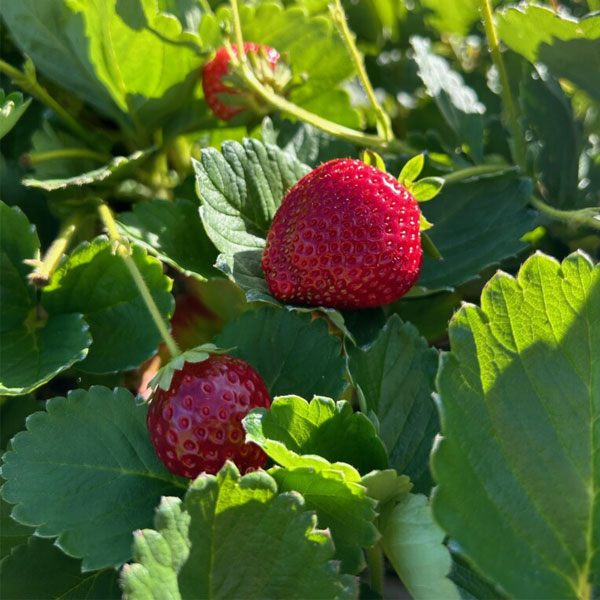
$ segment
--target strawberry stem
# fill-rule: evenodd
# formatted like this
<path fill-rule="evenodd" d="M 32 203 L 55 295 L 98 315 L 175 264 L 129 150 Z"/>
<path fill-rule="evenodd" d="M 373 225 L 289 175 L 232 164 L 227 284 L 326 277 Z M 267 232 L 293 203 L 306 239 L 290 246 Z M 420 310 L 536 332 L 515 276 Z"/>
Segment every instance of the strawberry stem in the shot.
<path fill-rule="evenodd" d="M 358 74 L 364 89 L 375 112 L 378 125 L 378 130 L 383 139 L 389 142 L 394 139 L 394 135 L 389 115 L 383 110 L 376 97 L 364 65 L 364 61 L 362 56 L 359 52 L 355 42 L 354 36 L 348 27 L 346 15 L 340 0 L 335 0 L 335 4 L 329 7 L 332 18 L 337 25 L 343 39 L 357 69 Z"/>
<path fill-rule="evenodd" d="M 24 166 L 28 168 L 35 165 L 55 160 L 78 158 L 94 160 L 103 164 L 110 162 L 112 155 L 84 148 L 61 148 L 44 152 L 33 152 L 22 155 L 20 161 Z"/>
<path fill-rule="evenodd" d="M 513 142 L 513 153 L 515 161 L 522 170 L 526 172 L 526 150 L 525 141 L 519 125 L 516 108 L 512 95 L 507 73 L 500 49 L 499 41 L 494 22 L 490 0 L 480 0 L 480 9 L 487 39 L 493 61 L 498 71 L 501 84 L 501 94 L 505 112 L 512 132 Z"/>
<path fill-rule="evenodd" d="M 546 216 L 553 220 L 565 222 L 574 226 L 586 226 L 600 231 L 600 209 L 596 207 L 592 207 L 576 210 L 561 210 L 553 207 L 547 204 L 535 196 L 530 197 L 530 203 L 542 213 Z"/>
<path fill-rule="evenodd" d="M 31 284 L 37 287 L 44 287 L 49 284 L 51 278 L 71 240 L 78 226 L 84 218 L 82 212 L 76 212 L 67 219 L 62 225 L 56 238 L 45 253 L 43 261 L 29 274 L 28 279 Z"/>
<path fill-rule="evenodd" d="M 239 13 L 238 0 L 231 0 L 235 42 L 237 46 L 237 56 L 229 49 L 232 67 L 235 68 L 246 84 L 272 108 L 291 115 L 327 133 L 360 146 L 372 148 L 379 151 L 387 151 L 395 153 L 404 152 L 410 154 L 416 154 L 416 150 L 408 145 L 392 137 L 388 140 L 378 135 L 367 134 L 357 130 L 340 125 L 313 113 L 289 101 L 266 87 L 257 79 L 249 67 L 248 62 L 243 54 L 243 38 Z"/>
<path fill-rule="evenodd" d="M 464 180 L 473 177 L 498 173 L 512 169 L 514 170 L 514 167 L 509 167 L 506 165 L 479 165 L 462 169 L 453 172 L 443 177 L 444 181 L 448 184 Z"/>
<path fill-rule="evenodd" d="M 372 589 L 383 598 L 383 594 L 384 566 L 382 549 L 379 543 L 367 549 L 367 561 L 369 569 L 370 583 Z"/>
<path fill-rule="evenodd" d="M 110 239 L 116 244 L 116 253 L 120 255 L 124 261 L 144 301 L 151 316 L 167 347 L 170 354 L 174 358 L 181 353 L 165 322 L 135 262 L 131 256 L 131 249 L 127 243 L 120 235 L 117 228 L 116 222 L 108 206 L 104 203 L 100 203 L 98 209 L 101 218 L 108 232 Z"/>

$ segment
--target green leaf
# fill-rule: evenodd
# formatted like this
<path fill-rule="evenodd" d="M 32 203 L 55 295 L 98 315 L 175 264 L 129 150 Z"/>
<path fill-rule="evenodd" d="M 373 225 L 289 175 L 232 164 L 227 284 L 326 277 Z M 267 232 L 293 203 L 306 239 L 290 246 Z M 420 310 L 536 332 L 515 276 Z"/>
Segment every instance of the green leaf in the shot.
<path fill-rule="evenodd" d="M 42 295 L 42 304 L 51 315 L 69 312 L 82 312 L 90 327 L 93 343 L 85 360 L 77 367 L 89 373 L 104 373 L 137 367 L 155 351 L 162 338 L 153 321 L 124 261 L 112 252 L 111 242 L 102 235 L 90 242 L 86 242 L 77 247 L 55 273 Z M 145 250 L 134 245 L 132 257 L 143 277 L 163 317 L 168 318 L 173 310 L 174 301 L 170 293 L 171 281 L 162 272 L 160 261 L 146 255 Z"/>
<path fill-rule="evenodd" d="M 25 423 L 26 419 L 30 414 L 43 408 L 44 404 L 43 400 L 37 400 L 33 394 L 22 395 L 24 396 L 0 398 L 0 450 L 6 450 L 10 439 L 17 433 L 25 428 Z"/>
<path fill-rule="evenodd" d="M 381 171 L 386 172 L 386 167 L 384 162 L 381 156 L 375 152 L 369 149 L 365 149 L 361 154 L 361 160 L 366 164 L 372 166 L 381 170 Z"/>
<path fill-rule="evenodd" d="M 42 598 L 116 600 L 121 597 L 118 581 L 118 572 L 113 569 L 81 573 L 81 562 L 69 557 L 48 540 L 32 537 L 27 543 L 15 549 L 10 556 L 0 562 L 0 575 L 2 579 L 3 598 L 17 598 L 25 600 L 38 600 Z M 35 565 L 35 575 L 32 576 L 32 565 Z"/>
<path fill-rule="evenodd" d="M 437 177 L 425 177 L 416 182 L 412 188 L 411 193 L 418 202 L 425 202 L 437 196 L 440 192 L 444 184 L 444 179 Z"/>
<path fill-rule="evenodd" d="M 137 151 L 127 157 L 119 156 L 112 159 L 108 164 L 96 169 L 70 177 L 45 179 L 29 177 L 24 178 L 22 184 L 30 187 L 39 188 L 47 191 L 64 190 L 76 194 L 81 194 L 80 188 L 84 186 L 103 187 L 112 186 L 117 182 L 131 175 L 151 154 L 152 150 Z M 70 158 L 67 162 L 69 169 L 72 173 L 72 162 Z"/>
<path fill-rule="evenodd" d="M 421 0 L 422 6 L 432 12 L 424 18 L 426 23 L 443 33 L 454 33 L 465 37 L 469 32 L 473 24 L 477 22 L 480 18 L 479 8 L 480 4 L 479 0 L 462 0 L 450 3 L 446 0 Z M 491 4 L 498 4 L 500 0 L 493 0 Z"/>
<path fill-rule="evenodd" d="M 365 487 L 356 482 L 348 481 L 343 473 L 332 468 L 316 469 L 312 466 L 282 469 L 272 469 L 270 473 L 277 483 L 279 491 L 297 491 L 305 498 L 307 508 L 316 510 L 319 526 L 330 530 L 336 549 L 336 558 L 341 559 L 341 570 L 347 573 L 358 573 L 366 567 L 362 549 L 374 545 L 379 540 L 379 534 L 373 523 L 376 515 L 375 511 L 376 501 L 367 496 Z"/>
<path fill-rule="evenodd" d="M 23 99 L 23 95 L 19 92 L 13 92 L 6 95 L 3 89 L 0 89 L 0 140 L 11 130 L 21 117 L 31 102 L 31 98 L 25 101 Z"/>
<path fill-rule="evenodd" d="M 496 13 L 495 18 L 499 37 L 507 46 L 533 63 L 541 62 L 548 66 L 554 77 L 568 79 L 595 98 L 600 100 L 600 79 L 592 74 L 600 72 L 600 16 L 595 14 L 579 20 L 558 13 L 549 7 L 525 4 L 518 7 L 509 7 Z"/>
<path fill-rule="evenodd" d="M 265 381 L 272 397 L 294 393 L 306 397 L 320 395 L 338 398 L 346 384 L 344 377 L 345 362 L 341 354 L 341 342 L 329 334 L 326 322 L 322 319 L 311 320 L 309 314 L 266 307 L 256 311 L 245 312 L 239 319 L 228 324 L 220 335 L 214 339 L 215 346 L 232 349 L 231 354 L 247 361 L 255 367 Z"/>
<path fill-rule="evenodd" d="M 0 303 L 2 310 L 0 357 L 0 394 L 19 395 L 29 392 L 50 380 L 57 374 L 86 356 L 91 339 L 87 332 L 88 326 L 79 314 L 62 314 L 45 318 L 38 314 L 35 289 L 27 282 L 27 276 L 32 269 L 23 261 L 39 259 L 39 242 L 35 229 L 18 208 L 10 208 L 0 201 L 0 278 L 2 282 L 0 289 Z"/>
<path fill-rule="evenodd" d="M 536 172 L 545 195 L 553 205 L 563 208 L 574 208 L 574 200 L 577 194 L 579 159 L 582 149 L 581 128 L 575 121 L 570 101 L 562 90 L 558 82 L 550 76 L 538 69 L 526 75 L 519 88 L 520 92 L 519 98 L 524 115 L 527 120 L 528 133 L 527 138 L 532 142 L 530 147 L 534 154 Z"/>
<path fill-rule="evenodd" d="M 482 577 L 482 575 L 473 570 L 466 561 L 458 554 L 453 551 L 454 543 L 450 539 L 448 546 L 451 552 L 453 562 L 452 566 L 452 570 L 448 576 L 456 585 L 463 600 L 476 600 L 482 598 L 489 600 L 506 600 L 507 596 L 501 592 L 498 588 Z"/>
<path fill-rule="evenodd" d="M 432 598 L 443 600 L 459 600 L 460 596 L 454 584 L 446 577 L 451 568 L 452 561 L 449 553 L 443 542 L 445 535 L 442 529 L 434 522 L 426 496 L 409 494 L 399 502 L 391 512 L 383 527 L 382 545 L 387 556 L 414 600 L 428 600 Z"/>
<path fill-rule="evenodd" d="M 405 186 L 415 181 L 422 171 L 424 164 L 424 154 L 422 153 L 412 157 L 403 167 L 398 178 L 399 183 Z"/>
<path fill-rule="evenodd" d="M 26 543 L 32 535 L 34 530 L 15 521 L 10 515 L 12 506 L 0 498 L 0 559 L 2 559 L 10 554 L 13 548 Z M 2 562 L 0 562 L 0 576 L 2 573 Z"/>
<path fill-rule="evenodd" d="M 404 475 L 399 475 L 395 469 L 387 469 L 380 471 L 372 471 L 361 478 L 361 484 L 367 488 L 367 495 L 377 501 L 378 525 L 386 522 L 390 512 L 396 505 L 401 500 L 409 493 L 413 486 L 408 476 Z"/>
<path fill-rule="evenodd" d="M 458 183 L 447 183 L 438 197 L 420 207 L 426 218 L 435 224 L 430 233 L 432 240 L 444 258 L 443 262 L 424 261 L 423 270 L 417 285 L 431 289 L 450 288 L 455 287 L 475 278 L 486 267 L 496 264 L 526 248 L 526 244 L 519 238 L 532 228 L 534 213 L 526 208 L 533 189 L 530 180 L 516 178 L 512 175 L 498 175 L 473 179 Z"/>
<path fill-rule="evenodd" d="M 483 115 L 485 111 L 485 107 L 478 99 L 474 90 L 465 84 L 461 75 L 451 69 L 446 60 L 431 51 L 429 40 L 414 35 L 410 40 L 414 53 L 414 59 L 418 67 L 418 72 L 428 92 L 434 99 L 445 119 L 456 135 L 457 145 L 466 145 L 466 149 L 476 161 L 481 161 L 483 156 Z"/>
<path fill-rule="evenodd" d="M 330 461 L 337 461 L 349 463 L 362 473 L 387 468 L 387 456 L 386 451 L 371 422 L 363 413 L 353 412 L 351 405 L 345 401 L 335 402 L 329 398 L 316 396 L 309 402 L 298 396 L 283 396 L 275 399 L 269 410 L 255 409 L 243 421 L 250 440 L 269 439 L 281 442 L 290 450 L 298 454 L 318 455 Z"/>
<path fill-rule="evenodd" d="M 28 431 L 19 433 L 12 441 L 12 449 L 5 454 L 2 476 L 7 480 L 2 489 L 3 499 L 15 505 L 12 515 L 18 522 L 35 527 L 39 537 L 58 537 L 57 544 L 69 555 L 83 558 L 82 569 L 87 570 L 120 565 L 131 556 L 131 535 L 133 530 L 150 525 L 153 509 L 161 495 L 176 493 L 186 485 L 169 473 L 156 456 L 147 434 L 146 421 L 147 405 L 139 405 L 128 390 L 94 386 L 89 391 L 74 390 L 66 397 L 53 398 L 47 402 L 46 412 L 38 412 L 30 416 L 27 422 Z"/>
<path fill-rule="evenodd" d="M 132 212 L 119 214 L 119 222 L 124 234 L 141 245 L 149 252 L 155 255 L 162 261 L 170 265 L 187 275 L 193 276 L 202 280 L 220 275 L 219 271 L 214 268 L 217 252 L 207 236 L 198 213 L 198 206 L 188 199 L 177 198 L 174 203 L 158 199 L 148 203 L 141 203 L 134 206 Z"/>
<path fill-rule="evenodd" d="M 213 148 L 203 149 L 200 161 L 193 161 L 196 172 L 198 191 L 202 205 L 201 214 L 207 234 L 218 249 L 228 257 L 235 258 L 236 254 L 255 253 L 261 254 L 272 219 L 287 189 L 311 169 L 275 146 L 262 144 L 256 139 L 244 139 L 242 143 L 234 142 L 224 142 L 220 152 Z"/>
<path fill-rule="evenodd" d="M 433 473 L 438 485 L 434 494 L 433 509 L 437 521 L 458 544 L 461 551 L 478 570 L 512 597 L 590 597 L 600 571 L 600 474 L 597 468 L 600 392 L 597 357 L 600 351 L 600 272 L 581 251 L 568 256 L 562 263 L 539 253 L 526 260 L 515 279 L 501 272 L 492 278 L 483 290 L 480 308 L 468 305 L 460 309 L 450 324 L 451 352 L 443 357 L 438 383 L 443 438 L 433 453 Z"/>
<path fill-rule="evenodd" d="M 351 349 L 348 366 L 353 382 L 362 391 L 368 409 L 373 411 L 380 423 L 379 434 L 387 447 L 390 465 L 400 473 L 406 473 L 415 482 L 425 485 L 428 478 L 428 458 L 434 436 L 438 429 L 438 418 L 432 398 L 433 382 L 438 364 L 437 350 L 428 348 L 425 340 L 421 338 L 413 325 L 403 322 L 395 315 L 390 318 L 374 343 L 367 350 Z"/>
<path fill-rule="evenodd" d="M 329 533 L 316 529 L 316 516 L 306 510 L 304 499 L 297 492 L 278 494 L 275 481 L 266 473 L 252 473 L 241 478 L 234 465 L 227 463 L 217 476 L 203 474 L 191 485 L 182 507 L 191 517 L 187 539 L 183 536 L 182 527 L 173 527 L 173 522 L 184 523 L 175 513 L 180 509 L 175 503 L 169 508 L 174 516 L 165 524 L 157 523 L 158 531 L 143 531 L 136 536 L 135 547 L 136 564 L 125 566 L 122 577 L 126 596 L 132 600 L 162 599 L 166 597 L 187 599 L 206 598 L 290 598 L 294 599 L 327 598 L 357 598 L 358 588 L 356 578 L 339 574 L 337 564 L 332 561 L 333 547 Z M 179 570 L 177 577 L 178 590 L 172 575 L 167 579 L 165 571 L 171 564 L 176 574 L 181 559 L 186 553 L 186 546 L 190 547 L 188 559 Z"/>
<path fill-rule="evenodd" d="M 357 157 L 357 151 L 355 146 L 347 142 L 338 139 L 304 122 L 298 121 L 293 122 L 282 118 L 277 115 L 267 117 L 263 120 L 261 134 L 264 143 L 277 145 L 287 153 L 295 157 L 302 163 L 315 167 L 324 162 L 340 157 Z"/>

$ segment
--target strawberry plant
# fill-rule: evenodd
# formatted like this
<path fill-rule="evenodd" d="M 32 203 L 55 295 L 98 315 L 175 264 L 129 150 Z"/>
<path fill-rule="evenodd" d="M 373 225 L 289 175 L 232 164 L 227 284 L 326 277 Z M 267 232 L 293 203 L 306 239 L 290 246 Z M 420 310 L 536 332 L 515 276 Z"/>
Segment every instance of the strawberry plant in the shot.
<path fill-rule="evenodd" d="M 464 1 L 220 0 L 93 0 L 22 0 L 3 3 L 0 72 L 0 418 L 1 470 L 0 587 L 3 598 L 195 599 L 202 598 L 482 598 L 597 598 L 600 593 L 600 82 L 600 5 L 597 0 L 553 0 L 549 2 Z"/>

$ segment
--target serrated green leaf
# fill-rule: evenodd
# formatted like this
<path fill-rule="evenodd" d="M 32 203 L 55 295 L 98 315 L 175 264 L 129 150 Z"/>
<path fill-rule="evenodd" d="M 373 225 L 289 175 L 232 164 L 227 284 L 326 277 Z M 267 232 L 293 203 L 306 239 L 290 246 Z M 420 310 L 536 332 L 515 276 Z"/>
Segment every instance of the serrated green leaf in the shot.
<path fill-rule="evenodd" d="M 451 353 L 444 355 L 438 381 L 443 438 L 434 451 L 432 467 L 437 484 L 433 502 L 434 516 L 472 564 L 512 597 L 589 597 L 600 572 L 600 474 L 597 468 L 600 398 L 597 358 L 600 352 L 600 272 L 581 251 L 568 256 L 562 263 L 539 253 L 525 261 L 516 279 L 499 272 L 483 289 L 480 308 L 467 305 L 461 309 L 450 323 Z"/>
<path fill-rule="evenodd" d="M 119 222 L 125 235 L 143 246 L 148 251 L 185 274 L 203 279 L 222 275 L 214 268 L 217 252 L 207 236 L 198 213 L 198 206 L 190 200 L 179 198 L 174 202 L 156 200 L 134 206 L 132 212 L 119 214 Z"/>
<path fill-rule="evenodd" d="M 438 419 L 431 395 L 438 364 L 437 350 L 428 348 L 426 341 L 420 337 L 415 327 L 408 323 L 404 323 L 395 315 L 390 318 L 374 343 L 366 349 L 351 349 L 348 366 L 354 384 L 362 390 L 369 410 L 374 412 L 380 423 L 379 434 L 387 447 L 390 465 L 400 473 L 406 473 L 415 483 L 428 487 L 428 458 L 434 436 L 438 429 Z"/>
<path fill-rule="evenodd" d="M 600 15 L 591 15 L 579 20 L 572 18 L 545 6 L 523 4 L 518 7 L 509 7 L 496 13 L 495 18 L 499 37 L 508 47 L 522 55 L 533 63 L 544 63 L 556 77 L 568 79 L 595 98 L 600 100 L 600 79 L 592 74 L 600 72 Z"/>
<path fill-rule="evenodd" d="M 201 475 L 191 486 L 182 505 L 191 518 L 186 540 L 181 528 L 157 523 L 157 531 L 143 531 L 136 537 L 135 552 L 138 563 L 124 567 L 122 578 L 126 595 L 132 600 L 175 598 L 194 600 L 198 598 L 245 598 L 280 597 L 304 599 L 319 598 L 356 598 L 359 586 L 353 577 L 339 574 L 338 566 L 332 561 L 333 547 L 329 533 L 317 530 L 315 515 L 306 510 L 304 499 L 297 493 L 277 494 L 276 482 L 267 473 L 252 473 L 241 478 L 234 465 L 227 463 L 217 476 Z M 172 557 L 174 552 L 184 557 L 188 545 L 190 549 L 187 560 L 180 569 Z M 171 563 L 176 579 L 165 571 Z M 175 514 L 169 523 L 184 522 Z M 180 511 L 179 506 L 172 506 L 172 512 Z"/>
<path fill-rule="evenodd" d="M 372 471 L 362 477 L 361 484 L 366 487 L 368 496 L 378 501 L 377 510 L 378 516 L 377 523 L 380 528 L 382 523 L 385 523 L 391 510 L 409 493 L 413 486 L 408 476 L 404 475 L 399 475 L 395 469 L 388 469 L 380 471 Z"/>
<path fill-rule="evenodd" d="M 13 92 L 6 95 L 3 89 L 0 89 L 0 139 L 2 139 L 15 125 L 27 109 L 31 102 L 31 97 L 24 102 L 23 95 L 19 92 Z"/>
<path fill-rule="evenodd" d="M 35 229 L 18 208 L 10 208 L 0 201 L 0 278 L 2 282 L 0 289 L 0 303 L 2 310 L 0 357 L 0 394 L 17 395 L 26 393 L 38 387 L 86 356 L 91 339 L 87 331 L 88 326 L 79 314 L 59 314 L 46 318 L 38 312 L 35 289 L 27 282 L 27 276 L 33 268 L 23 261 L 39 259 L 39 242 Z M 66 313 L 76 311 L 62 311 Z"/>
<path fill-rule="evenodd" d="M 155 351 L 162 338 L 153 321 L 124 261 L 112 252 L 111 243 L 106 237 L 100 236 L 89 243 L 85 242 L 75 249 L 68 258 L 54 274 L 49 285 L 44 288 L 42 295 L 42 303 L 50 315 L 79 311 L 83 313 L 93 339 L 93 343 L 87 356 L 77 367 L 87 372 L 104 373 L 137 367 Z M 167 318 L 172 314 L 174 302 L 170 293 L 171 281 L 163 274 L 161 264 L 138 246 L 133 246 L 132 258 L 140 271 L 163 317 Z"/>
<path fill-rule="evenodd" d="M 421 4 L 431 12 L 425 16 L 425 22 L 443 33 L 454 33 L 463 36 L 469 33 L 471 26 L 480 19 L 480 14 L 479 9 L 480 5 L 479 0 L 462 0 L 450 3 L 446 0 L 421 0 Z M 501 0 L 492 0 L 492 5 L 498 4 Z"/>
<path fill-rule="evenodd" d="M 273 144 L 278 146 L 287 153 L 296 157 L 300 162 L 315 167 L 324 162 L 340 157 L 348 157 L 353 158 L 357 156 L 357 150 L 355 146 L 347 142 L 338 139 L 306 123 L 299 121 L 292 122 L 277 115 L 266 117 L 263 121 L 261 134 L 264 143 Z"/>
<path fill-rule="evenodd" d="M 119 156 L 112 159 L 108 164 L 96 169 L 70 177 L 46 179 L 27 177 L 23 179 L 23 185 L 42 189 L 46 191 L 65 190 L 74 193 L 82 193 L 77 189 L 83 186 L 110 186 L 132 174 L 151 154 L 152 150 L 137 151 L 127 157 Z M 68 165 L 69 171 L 72 172 L 72 160 L 65 161 Z"/>
<path fill-rule="evenodd" d="M 28 415 L 42 409 L 44 405 L 43 401 L 36 399 L 33 394 L 27 394 L 22 396 L 0 398 L 0 450 L 4 451 L 7 447 L 10 439 L 17 433 L 25 428 L 25 421 Z"/>
<path fill-rule="evenodd" d="M 27 543 L 14 549 L 11 555 L 0 562 L 0 575 L 2 579 L 2 592 L 4 598 L 18 598 L 24 600 L 38 600 L 42 598 L 105 600 L 117 600 L 122 596 L 118 583 L 118 572 L 113 569 L 81 573 L 81 562 L 69 557 L 48 540 L 32 537 Z M 35 576 L 32 576 L 32 565 L 35 565 Z"/>
<path fill-rule="evenodd" d="M 441 194 L 421 207 L 426 218 L 435 224 L 430 233 L 431 239 L 444 258 L 443 262 L 425 260 L 421 276 L 416 284 L 430 289 L 451 288 L 477 277 L 483 269 L 523 250 L 526 246 L 519 238 L 531 228 L 535 214 L 526 208 L 533 188 L 529 179 L 516 179 L 514 175 L 499 175 L 478 178 L 458 183 L 446 183 Z"/>
<path fill-rule="evenodd" d="M 28 540 L 32 535 L 34 531 L 31 527 L 25 526 L 15 521 L 10 515 L 13 507 L 0 497 L 0 560 L 11 554 L 12 549 L 22 544 L 26 544 Z M 2 573 L 2 562 L 0 562 L 0 576 Z M 0 483 L 4 483 L 1 479 Z"/>
<path fill-rule="evenodd" d="M 437 177 L 427 177 L 421 179 L 414 183 L 411 192 L 417 202 L 424 202 L 433 198 L 439 194 L 444 184 L 444 179 Z"/>
<path fill-rule="evenodd" d="M 426 496 L 409 494 L 399 502 L 391 512 L 383 526 L 381 543 L 386 554 L 403 583 L 415 600 L 428 600 L 432 598 L 443 600 L 459 600 L 460 596 L 457 589 L 447 576 L 451 568 L 451 557 L 443 542 L 445 535 L 442 529 L 434 522 Z"/>
<path fill-rule="evenodd" d="M 325 469 L 316 470 L 312 467 L 297 467 L 299 468 L 273 469 L 269 472 L 277 483 L 279 491 L 297 491 L 305 498 L 307 508 L 316 510 L 319 526 L 328 528 L 331 532 L 336 550 L 336 558 L 341 559 L 341 570 L 347 573 L 359 573 L 365 566 L 364 554 L 361 549 L 374 545 L 379 540 L 379 535 L 373 523 L 376 515 L 375 510 L 376 501 L 367 496 L 365 487 L 357 483 L 347 481 L 341 473 L 334 469 Z"/>
<path fill-rule="evenodd" d="M 456 134 L 458 145 L 466 145 L 468 151 L 476 161 L 481 161 L 483 154 L 483 115 L 486 111 L 485 107 L 478 99 L 474 90 L 465 84 L 461 75 L 451 69 L 446 60 L 432 52 L 429 40 L 414 35 L 410 40 L 414 53 L 414 59 L 418 67 L 418 72 L 429 94 L 433 97 L 446 121 Z"/>
<path fill-rule="evenodd" d="M 147 434 L 146 421 L 147 405 L 139 405 L 128 390 L 94 386 L 89 391 L 75 390 L 66 397 L 53 398 L 46 403 L 46 412 L 38 412 L 30 416 L 27 422 L 28 431 L 19 433 L 12 441 L 12 449 L 5 453 L 2 475 L 7 481 L 2 488 L 2 498 L 15 505 L 12 515 L 18 522 L 35 527 L 41 537 L 58 537 L 57 544 L 70 555 L 83 558 L 82 568 L 86 570 L 120 565 L 131 556 L 131 534 L 135 529 L 150 525 L 153 509 L 162 494 L 175 494 L 186 487 L 185 483 L 169 473 L 156 456 Z"/>
<path fill-rule="evenodd" d="M 232 348 L 231 354 L 247 361 L 254 366 L 266 383 L 272 397 L 294 393 L 311 398 L 314 394 L 338 398 L 346 384 L 344 377 L 344 360 L 341 354 L 341 342 L 329 334 L 326 322 L 321 319 L 312 320 L 308 314 L 266 307 L 256 311 L 245 312 L 239 319 L 228 324 L 214 342 L 217 347 Z"/>
<path fill-rule="evenodd" d="M 351 405 L 344 401 L 334 402 L 329 398 L 315 397 L 309 402 L 298 396 L 283 396 L 275 399 L 269 410 L 257 409 L 251 412 L 244 420 L 245 429 L 252 438 L 262 437 L 282 442 L 288 449 L 300 454 L 318 455 L 330 461 L 339 461 L 351 464 L 362 474 L 375 469 L 384 469 L 387 465 L 386 450 L 378 436 L 373 425 L 364 414 L 353 412 Z"/>
<path fill-rule="evenodd" d="M 533 153 L 536 173 L 545 195 L 553 205 L 563 208 L 575 208 L 575 198 L 577 194 L 579 159 L 582 150 L 581 127 L 575 121 L 570 101 L 562 90 L 556 79 L 535 69 L 532 73 L 527 73 L 521 83 L 519 99 L 524 116 L 527 120 L 528 138 L 531 142 L 530 149 Z"/>
<path fill-rule="evenodd" d="M 415 181 L 422 171 L 424 164 L 424 154 L 422 153 L 412 157 L 403 167 L 398 178 L 399 183 L 404 186 L 408 183 L 411 183 Z"/>

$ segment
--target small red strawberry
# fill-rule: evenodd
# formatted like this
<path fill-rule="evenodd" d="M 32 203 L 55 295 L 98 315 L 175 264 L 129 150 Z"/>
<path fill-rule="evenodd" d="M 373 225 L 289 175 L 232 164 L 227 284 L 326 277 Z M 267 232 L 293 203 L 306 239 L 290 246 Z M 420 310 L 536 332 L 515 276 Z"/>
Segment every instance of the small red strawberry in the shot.
<path fill-rule="evenodd" d="M 216 474 L 227 459 L 233 461 L 243 473 L 255 470 L 266 463 L 267 457 L 259 447 L 251 443 L 244 443 L 245 434 L 241 421 L 252 408 L 259 407 L 269 408 L 271 403 L 268 391 L 262 378 L 246 361 L 227 355 L 211 355 L 208 359 L 197 363 L 185 362 L 181 370 L 174 371 L 169 390 L 158 388 L 151 402 L 147 417 L 147 426 L 151 441 L 159 458 L 172 473 L 189 478 L 194 478 L 202 472 Z"/>
<path fill-rule="evenodd" d="M 223 47 L 217 50 L 215 57 L 204 65 L 202 76 L 202 84 L 207 104 L 217 117 L 225 121 L 229 121 L 237 114 L 244 110 L 244 106 L 229 106 L 219 99 L 218 94 L 243 94 L 244 92 L 225 85 L 221 78 L 230 73 L 230 58 L 226 48 Z M 243 44 L 245 54 L 251 51 L 258 54 L 261 48 L 264 50 L 268 61 L 273 71 L 280 57 L 279 53 L 271 47 L 248 42 Z M 237 46 L 232 43 L 232 50 L 237 53 Z"/>
<path fill-rule="evenodd" d="M 420 274 L 422 255 L 420 235 L 420 209 L 414 197 L 389 174 L 355 159 L 334 159 L 313 170 L 288 190 L 273 220 L 262 257 L 261 265 L 273 297 L 283 302 L 341 309 L 357 309 L 387 304 L 401 297 L 415 284 Z"/>

